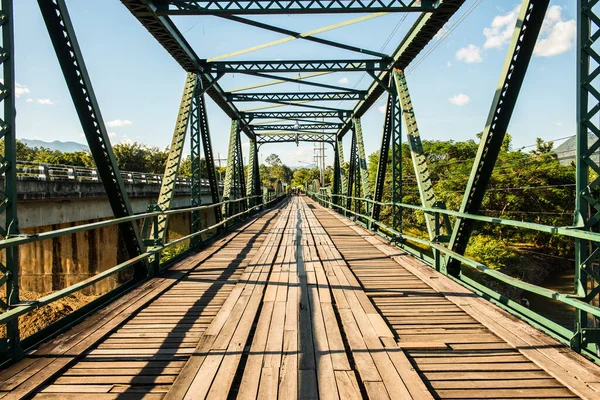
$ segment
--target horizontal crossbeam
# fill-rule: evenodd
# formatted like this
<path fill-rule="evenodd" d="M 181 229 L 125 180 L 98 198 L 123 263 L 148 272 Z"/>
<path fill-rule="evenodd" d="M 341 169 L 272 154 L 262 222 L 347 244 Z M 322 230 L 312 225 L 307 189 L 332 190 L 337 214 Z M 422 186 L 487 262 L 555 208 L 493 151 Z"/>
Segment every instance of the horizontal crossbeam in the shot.
<path fill-rule="evenodd" d="M 328 123 L 324 124 L 320 123 L 313 124 L 309 124 L 293 125 L 288 124 L 266 125 L 249 125 L 254 131 L 279 130 L 299 131 L 304 130 L 327 129 L 339 129 L 342 124 L 338 124 Z"/>
<path fill-rule="evenodd" d="M 238 14 L 304 14 L 327 13 L 357 13 L 380 12 L 423 12 L 434 11 L 437 7 L 439 1 L 427 0 L 357 0 L 353 1 L 343 0 L 327 0 L 323 1 L 305 0 L 278 1 L 268 0 L 247 0 L 243 1 L 229 0 L 155 0 L 158 14 L 171 15 L 197 15 Z"/>
<path fill-rule="evenodd" d="M 351 113 L 347 111 L 310 111 L 306 112 L 302 111 L 283 111 L 281 112 L 243 112 L 242 115 L 246 120 L 257 119 L 292 119 L 290 120 L 305 118 L 341 118 L 349 116 Z"/>
<path fill-rule="evenodd" d="M 355 91 L 351 92 L 312 92 L 290 93 L 227 93 L 226 96 L 229 101 L 287 101 L 310 100 L 314 101 L 329 100 L 359 100 L 364 99 L 366 92 L 364 91 Z"/>
<path fill-rule="evenodd" d="M 287 143 L 310 142 L 324 142 L 332 144 L 335 143 L 335 134 L 312 133 L 308 134 L 294 134 L 283 133 L 279 134 L 265 134 L 261 135 L 257 134 L 256 139 L 258 144 L 273 143 L 282 143 L 289 142 Z"/>
<path fill-rule="evenodd" d="M 342 72 L 342 71 L 353 72 L 379 71 L 386 70 L 390 67 L 390 62 L 382 59 L 366 59 L 358 60 L 301 60 L 279 61 L 231 61 L 203 62 L 203 70 L 207 72 L 226 73 L 257 72 L 314 72 L 319 71 Z"/>

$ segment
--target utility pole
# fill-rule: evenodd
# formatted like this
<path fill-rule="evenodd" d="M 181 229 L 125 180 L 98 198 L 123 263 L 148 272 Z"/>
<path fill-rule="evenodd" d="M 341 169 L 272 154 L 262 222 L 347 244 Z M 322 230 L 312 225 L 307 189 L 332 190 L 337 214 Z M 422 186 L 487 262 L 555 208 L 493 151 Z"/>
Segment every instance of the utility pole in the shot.
<path fill-rule="evenodd" d="M 326 156 L 325 155 L 325 142 L 324 141 L 320 142 L 316 142 L 314 145 L 314 160 L 316 165 L 319 170 L 320 176 L 320 185 L 324 187 L 324 180 L 325 160 Z"/>

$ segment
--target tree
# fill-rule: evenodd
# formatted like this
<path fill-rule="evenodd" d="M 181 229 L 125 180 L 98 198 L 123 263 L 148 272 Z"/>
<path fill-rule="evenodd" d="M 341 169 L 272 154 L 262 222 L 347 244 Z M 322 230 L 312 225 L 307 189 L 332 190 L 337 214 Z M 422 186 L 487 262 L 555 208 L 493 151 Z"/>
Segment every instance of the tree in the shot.
<path fill-rule="evenodd" d="M 281 160 L 278 155 L 277 155 L 273 153 L 266 157 L 265 162 L 270 166 L 279 166 L 283 164 Z"/>

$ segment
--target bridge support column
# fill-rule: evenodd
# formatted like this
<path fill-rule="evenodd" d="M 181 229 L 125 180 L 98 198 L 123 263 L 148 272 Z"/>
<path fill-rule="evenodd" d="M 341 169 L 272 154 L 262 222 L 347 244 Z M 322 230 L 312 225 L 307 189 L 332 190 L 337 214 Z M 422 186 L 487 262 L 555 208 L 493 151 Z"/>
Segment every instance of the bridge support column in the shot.
<path fill-rule="evenodd" d="M 260 172 L 258 160 L 258 150 L 256 140 L 250 139 L 249 146 L 249 153 L 247 173 L 247 179 L 246 196 L 257 196 L 261 193 L 261 189 Z M 262 202 L 260 198 L 254 198 L 249 200 L 249 204 L 251 207 L 262 204 Z"/>
<path fill-rule="evenodd" d="M 479 147 L 465 191 L 460 209 L 460 213 L 478 214 L 481 205 L 498 156 L 502 147 L 505 136 L 536 42 L 550 0 L 524 0 L 521 7 L 516 25 L 496 92 L 480 142 Z M 455 223 L 449 245 L 450 249 L 460 254 L 464 254 L 475 223 L 474 220 L 458 217 Z M 461 262 L 455 259 L 448 259 L 447 270 L 449 274 L 458 277 L 461 272 Z"/>
<path fill-rule="evenodd" d="M 190 116 L 191 105 L 196 85 L 197 79 L 195 73 L 188 73 L 186 79 L 170 148 L 160 189 L 157 205 L 161 211 L 166 211 L 170 209 L 171 202 L 175 191 L 175 184 L 178 173 Z M 164 244 L 167 239 L 168 216 L 161 214 L 158 218 L 158 239 Z M 195 182 L 193 180 L 192 185 L 196 184 L 199 185 L 199 181 Z M 192 195 L 192 206 L 194 199 Z M 191 166 L 193 171 L 194 165 Z M 194 189 L 192 187 L 192 194 Z"/>
<path fill-rule="evenodd" d="M 392 127 L 392 117 L 396 102 L 396 93 L 393 86 L 388 94 L 382 139 L 380 149 L 378 166 L 374 191 L 374 202 L 382 202 L 389 155 Z M 371 212 L 371 219 L 379 222 L 380 218 L 381 205 L 374 203 Z M 379 229 L 376 224 L 371 223 L 370 228 L 375 230 Z"/>
<path fill-rule="evenodd" d="M 334 150 L 334 179 L 333 186 L 334 190 L 333 203 L 340 206 L 344 203 L 339 195 L 346 194 L 348 185 L 347 186 L 347 181 L 346 172 L 344 168 L 344 161 L 343 146 L 342 139 L 338 137 L 336 140 Z M 344 215 L 346 214 L 344 211 Z"/>
<path fill-rule="evenodd" d="M 245 183 L 242 153 L 241 149 L 240 130 L 239 120 L 232 120 L 227 163 L 223 196 L 223 200 L 232 200 L 242 198 L 246 192 Z M 228 218 L 241 211 L 245 206 L 240 203 L 229 203 L 224 206 L 224 211 Z"/>
<path fill-rule="evenodd" d="M 576 205 L 574 225 L 586 230 L 596 232 L 600 231 L 600 202 L 597 196 L 600 179 L 596 178 L 590 183 L 590 170 L 596 171 L 600 169 L 597 160 L 597 150 L 600 143 L 600 125 L 597 121 L 600 98 L 598 91 L 598 77 L 600 67 L 596 61 L 598 50 L 598 14 L 600 10 L 595 1 L 587 0 L 578 0 L 578 83 L 577 92 L 578 96 L 577 111 L 576 184 Z M 600 248 L 598 243 L 577 238 L 575 252 L 575 294 L 587 302 L 598 307 L 600 288 L 600 271 L 598 267 Z M 597 354 L 600 340 L 598 333 L 599 321 L 582 311 L 578 311 L 574 336 L 571 341 L 571 347 L 579 351 L 584 350 Z"/>
<path fill-rule="evenodd" d="M 0 140 L 4 140 L 4 154 L 0 154 L 0 167 L 3 171 L 3 184 L 0 188 L 0 196 L 4 199 L 0 204 L 0 212 L 4 213 L 4 221 L 0 221 L 0 235 L 3 239 L 19 234 L 17 214 L 16 140 L 15 117 L 15 82 L 14 45 L 13 0 L 2 0 L 0 4 L 3 17 L 0 21 L 2 35 L 0 46 L 4 55 L 0 60 L 3 80 L 0 84 L 0 88 L 3 95 L 0 100 L 4 114 L 0 120 Z M 20 302 L 19 289 L 19 253 L 18 248 L 8 247 L 5 254 L 5 265 L 0 264 L 0 281 L 5 284 L 6 303 L 0 299 L 0 308 L 3 313 Z M 20 342 L 20 335 L 17 318 L 6 324 L 6 339 L 0 339 L 0 352 L 7 354 L 1 357 L 2 361 L 8 358 L 15 360 L 22 358 L 23 354 Z"/>
<path fill-rule="evenodd" d="M 411 157 L 419 191 L 422 206 L 428 208 L 439 207 L 446 208 L 443 204 L 437 202 L 434 191 L 429 168 L 427 164 L 427 159 L 424 153 L 417 123 L 405 75 L 403 71 L 396 71 L 394 74 L 396 88 L 401 106 L 405 124 L 407 131 L 408 144 L 411 152 Z M 443 220 L 436 223 L 436 216 L 430 213 L 425 213 L 424 216 L 430 240 L 437 241 L 445 239 L 438 236 L 441 226 L 440 222 L 442 222 L 448 234 L 450 231 L 450 223 L 447 215 L 439 216 Z"/>

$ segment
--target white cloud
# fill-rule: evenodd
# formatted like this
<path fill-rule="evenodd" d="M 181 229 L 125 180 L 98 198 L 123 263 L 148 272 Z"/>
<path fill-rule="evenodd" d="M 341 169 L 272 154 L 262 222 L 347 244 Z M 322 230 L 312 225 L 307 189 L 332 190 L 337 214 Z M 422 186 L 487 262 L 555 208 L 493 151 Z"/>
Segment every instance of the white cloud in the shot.
<path fill-rule="evenodd" d="M 450 68 L 452 67 L 452 64 L 449 60 L 447 63 L 447 67 Z"/>
<path fill-rule="evenodd" d="M 564 53 L 573 47 L 576 37 L 576 23 L 574 19 L 565 22 L 562 17 L 562 7 L 556 5 L 549 8 L 542 26 L 541 35 L 546 37 L 539 39 L 534 50 L 534 55 L 544 57 L 548 57 L 558 55 Z"/>
<path fill-rule="evenodd" d="M 518 5 L 511 11 L 499 16 L 494 17 L 491 26 L 487 28 L 484 28 L 483 32 L 486 38 L 486 41 L 483 46 L 485 49 L 492 48 L 500 48 L 511 40 L 518 17 L 518 14 L 520 9 L 520 5 Z"/>
<path fill-rule="evenodd" d="M 27 98 L 25 101 L 29 103 L 33 102 L 33 99 L 31 98 Z"/>
<path fill-rule="evenodd" d="M 36 100 L 38 104 L 47 105 L 53 105 L 54 103 L 54 102 L 47 98 L 36 98 Z"/>
<path fill-rule="evenodd" d="M 448 101 L 453 104 L 459 106 L 463 106 L 469 103 L 470 103 L 471 99 L 470 97 L 464 94 L 458 94 L 449 98 L 448 97 Z"/>
<path fill-rule="evenodd" d="M 108 132 L 108 136 L 112 138 L 112 137 L 116 137 L 117 134 L 114 132 Z"/>
<path fill-rule="evenodd" d="M 436 34 L 433 38 L 435 40 L 439 40 L 443 38 L 446 34 L 448 31 L 448 27 L 447 29 L 448 23 L 446 23 Z"/>
<path fill-rule="evenodd" d="M 479 63 L 483 61 L 481 54 L 481 49 L 477 46 L 472 44 L 464 48 L 459 49 L 456 54 L 456 60 L 463 61 L 467 63 Z"/>
<path fill-rule="evenodd" d="M 563 123 L 558 121 L 553 123 L 555 126 L 559 127 L 563 126 Z"/>
<path fill-rule="evenodd" d="M 535 56 L 548 57 L 558 55 L 570 50 L 573 46 L 576 38 L 576 23 L 574 19 L 565 21 L 562 15 L 563 7 L 556 5 L 549 8 L 545 16 L 541 30 L 534 52 Z M 484 28 L 483 32 L 486 38 L 483 48 L 500 48 L 509 43 L 512 37 L 518 17 L 520 6 L 516 6 L 512 11 L 495 17 L 490 27 Z"/>
<path fill-rule="evenodd" d="M 386 104 L 382 105 L 379 108 L 378 106 L 378 110 L 382 113 L 385 114 L 386 110 L 386 105 L 384 105 Z"/>
<path fill-rule="evenodd" d="M 22 95 L 25 94 L 30 93 L 30 90 L 26 87 L 16 82 L 15 85 L 15 94 L 16 98 L 18 98 Z"/>
<path fill-rule="evenodd" d="M 106 126 L 109 127 L 120 127 L 129 126 L 133 124 L 133 122 L 129 120 L 125 120 L 117 119 L 115 120 L 114 120 L 106 122 Z"/>
<path fill-rule="evenodd" d="M 134 143 L 134 141 L 133 140 L 129 138 L 126 138 L 122 140 L 117 143 L 124 144 L 130 144 L 130 145 Z"/>
<path fill-rule="evenodd" d="M 349 81 L 347 77 L 343 77 L 337 81 L 340 84 L 347 84 Z"/>

